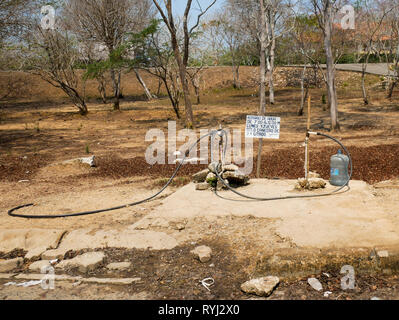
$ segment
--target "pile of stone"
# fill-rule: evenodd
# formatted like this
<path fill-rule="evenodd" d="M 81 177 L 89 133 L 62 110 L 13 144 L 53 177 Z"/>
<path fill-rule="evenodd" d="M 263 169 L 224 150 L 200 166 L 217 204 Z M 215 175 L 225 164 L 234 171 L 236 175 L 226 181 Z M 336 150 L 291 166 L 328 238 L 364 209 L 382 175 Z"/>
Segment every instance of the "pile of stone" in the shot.
<path fill-rule="evenodd" d="M 327 184 L 325 180 L 321 178 L 319 174 L 314 172 L 310 172 L 309 175 L 308 179 L 304 178 L 298 179 L 297 184 L 296 182 L 295 189 L 298 190 L 310 190 L 323 189 L 325 188 Z"/>
<path fill-rule="evenodd" d="M 238 187 L 248 185 L 250 180 L 249 176 L 241 172 L 238 166 L 231 164 L 225 165 L 221 167 L 218 163 L 213 163 L 208 166 L 208 168 L 197 173 L 193 175 L 193 181 L 196 185 L 196 190 L 207 190 L 212 188 L 216 188 L 219 191 L 223 189 L 227 189 L 226 185 L 233 187 Z M 215 171 L 221 172 L 220 176 L 224 179 L 225 184 L 222 183 L 218 178 Z"/>

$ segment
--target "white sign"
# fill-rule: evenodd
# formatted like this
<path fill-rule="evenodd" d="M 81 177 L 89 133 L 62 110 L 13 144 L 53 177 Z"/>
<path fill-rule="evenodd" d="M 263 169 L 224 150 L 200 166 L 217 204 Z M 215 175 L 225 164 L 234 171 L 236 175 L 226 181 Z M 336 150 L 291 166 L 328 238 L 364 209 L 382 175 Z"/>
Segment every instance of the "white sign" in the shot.
<path fill-rule="evenodd" d="M 281 118 L 275 117 L 253 116 L 247 116 L 246 131 L 246 138 L 256 138 L 263 139 L 261 138 L 270 139 L 280 139 L 280 130 Z"/>

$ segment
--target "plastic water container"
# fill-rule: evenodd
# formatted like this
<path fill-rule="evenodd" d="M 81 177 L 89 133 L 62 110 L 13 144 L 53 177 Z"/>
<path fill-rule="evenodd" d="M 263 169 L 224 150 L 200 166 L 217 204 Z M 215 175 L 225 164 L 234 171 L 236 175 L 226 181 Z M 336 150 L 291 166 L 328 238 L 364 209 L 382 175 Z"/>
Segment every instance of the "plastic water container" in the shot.
<path fill-rule="evenodd" d="M 348 156 L 343 154 L 341 149 L 340 151 L 339 149 L 338 154 L 332 156 L 331 159 L 331 174 L 330 183 L 331 185 L 340 187 L 345 185 L 348 181 L 349 177 L 349 158 Z"/>

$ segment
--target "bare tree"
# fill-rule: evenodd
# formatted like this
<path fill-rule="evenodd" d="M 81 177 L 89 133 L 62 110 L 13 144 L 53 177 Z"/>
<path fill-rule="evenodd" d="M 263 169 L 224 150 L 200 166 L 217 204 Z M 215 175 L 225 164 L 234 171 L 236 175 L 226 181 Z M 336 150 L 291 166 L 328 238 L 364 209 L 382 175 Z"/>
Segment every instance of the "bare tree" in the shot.
<path fill-rule="evenodd" d="M 311 0 L 314 12 L 318 19 L 318 23 L 323 35 L 325 53 L 326 57 L 326 77 L 328 97 L 330 109 L 331 123 L 331 131 L 340 131 L 340 126 L 338 116 L 338 104 L 335 79 L 336 74 L 335 65 L 335 61 L 332 49 L 333 24 L 334 14 L 334 6 L 337 0 Z"/>
<path fill-rule="evenodd" d="M 242 59 L 240 55 L 241 54 L 240 50 L 244 45 L 247 40 L 245 34 L 242 30 L 241 22 L 239 18 L 235 13 L 233 7 L 232 9 L 231 4 L 227 4 L 219 14 L 212 20 L 207 23 L 207 28 L 214 28 L 218 30 L 217 35 L 218 35 L 217 44 L 219 47 L 221 43 L 226 45 L 229 53 L 231 57 L 231 63 L 233 74 L 233 84 L 234 88 L 239 89 L 241 88 L 240 77 L 239 69 L 240 69 Z"/>
<path fill-rule="evenodd" d="M 76 107 L 78 108 L 81 115 L 86 115 L 88 111 L 85 99 L 85 81 L 80 81 L 81 77 L 78 73 L 76 66 L 79 61 L 80 56 L 78 48 L 75 46 L 74 41 L 67 32 L 60 30 L 44 30 L 38 26 L 36 34 L 35 41 L 32 45 L 32 51 L 29 56 L 24 58 L 31 73 L 40 75 L 42 79 L 46 81 L 55 87 L 59 88 L 65 92 L 71 99 Z"/>
<path fill-rule="evenodd" d="M 370 57 L 373 53 L 378 55 L 378 51 L 375 44 L 379 43 L 379 39 L 385 35 L 382 32 L 386 17 L 395 7 L 388 6 L 379 7 L 377 3 L 371 0 L 363 0 L 362 5 L 357 16 L 357 31 L 355 34 L 356 41 L 359 46 L 358 60 L 362 62 L 362 88 L 363 100 L 365 105 L 369 104 L 369 101 L 365 81 L 366 72 Z"/>
<path fill-rule="evenodd" d="M 164 29 L 161 29 L 151 33 L 148 40 L 144 42 L 144 48 L 140 48 L 146 53 L 142 54 L 145 56 L 144 61 L 138 63 L 138 67 L 144 70 L 150 74 L 156 76 L 160 81 L 158 91 L 158 95 L 162 84 L 164 85 L 175 113 L 178 119 L 181 119 L 180 110 L 180 100 L 182 93 L 181 85 L 179 83 L 179 69 L 174 58 L 173 50 L 171 47 L 171 41 Z"/>
<path fill-rule="evenodd" d="M 398 21 L 399 8 L 396 0 L 388 0 L 381 5 L 393 8 L 387 15 L 383 30 L 388 41 L 384 41 L 384 50 L 385 58 L 388 68 L 389 72 L 388 76 L 389 82 L 387 97 L 389 99 L 391 99 L 395 88 L 399 81 L 399 19 Z"/>
<path fill-rule="evenodd" d="M 23 0 L 0 0 L 0 44 L 6 39 L 11 36 L 14 36 L 18 34 L 24 26 L 24 22 L 23 20 L 24 16 L 31 8 L 30 4 L 28 4 Z"/>
<path fill-rule="evenodd" d="M 192 7 L 192 0 L 187 0 L 183 18 L 183 45 L 181 48 L 173 11 L 172 0 L 164 0 L 164 3 L 166 11 L 162 8 L 158 0 L 153 0 L 153 2 L 157 8 L 161 16 L 163 21 L 167 27 L 170 34 L 172 47 L 177 64 L 179 68 L 181 85 L 182 85 L 184 95 L 185 105 L 186 127 L 191 128 L 194 126 L 194 118 L 190 96 L 190 92 L 187 77 L 187 70 L 189 58 L 190 46 L 190 42 L 194 32 L 198 28 L 201 19 L 216 2 L 218 0 L 213 0 L 210 5 L 203 10 L 198 1 L 197 1 L 199 12 L 195 23 L 190 29 L 188 20 Z"/>
<path fill-rule="evenodd" d="M 144 28 L 151 18 L 153 13 L 150 0 L 120 0 L 116 1 L 110 0 L 68 0 L 65 9 L 65 13 L 69 21 L 69 27 L 78 37 L 80 41 L 90 41 L 105 45 L 108 51 L 109 58 L 120 47 L 127 36 L 127 32 L 137 32 Z M 110 71 L 110 75 L 112 80 L 114 105 L 114 110 L 120 110 L 121 82 L 121 68 L 114 67 Z"/>

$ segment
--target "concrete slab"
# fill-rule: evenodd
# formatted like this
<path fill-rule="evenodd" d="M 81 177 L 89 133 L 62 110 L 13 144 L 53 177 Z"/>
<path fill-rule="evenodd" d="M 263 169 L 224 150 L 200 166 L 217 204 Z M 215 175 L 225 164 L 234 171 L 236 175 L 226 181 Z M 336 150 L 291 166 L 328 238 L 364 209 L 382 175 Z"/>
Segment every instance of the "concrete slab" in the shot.
<path fill-rule="evenodd" d="M 7 253 L 17 249 L 22 249 L 26 251 L 31 251 L 31 250 L 44 247 L 48 249 L 56 248 L 65 231 L 61 230 L 30 229 L 17 229 L 13 230 L 7 229 L 0 229 L 0 252 Z"/>
<path fill-rule="evenodd" d="M 319 248 L 330 247 L 365 247 L 398 245 L 399 241 L 399 201 L 394 201 L 388 206 L 381 203 L 386 200 L 375 196 L 373 187 L 361 181 L 352 181 L 350 185 L 350 191 L 327 197 L 308 199 L 296 199 L 261 202 L 247 200 L 227 191 L 219 192 L 222 196 L 235 201 L 221 199 L 212 192 L 196 191 L 193 183 L 182 188 L 168 198 L 148 216 L 144 219 L 161 218 L 165 219 L 190 218 L 205 216 L 226 216 L 230 215 L 243 216 L 251 215 L 260 218 L 274 218 L 278 220 L 275 224 L 276 231 L 281 237 L 290 239 L 298 246 L 303 246 Z M 325 190 L 309 192 L 294 191 L 295 180 L 252 180 L 250 185 L 239 189 L 242 193 L 256 197 L 272 197 L 327 193 L 336 189 L 328 184 Z"/>
<path fill-rule="evenodd" d="M 143 230 L 131 230 L 127 229 L 123 230 L 105 230 L 95 231 L 88 229 L 78 229 L 70 232 L 64 237 L 58 249 L 48 251 L 42 255 L 42 259 L 58 258 L 62 259 L 66 252 L 72 250 L 76 251 L 84 249 L 122 248 L 131 249 L 148 249 L 157 250 L 172 249 L 178 245 L 178 241 L 165 233 Z"/>
<path fill-rule="evenodd" d="M 80 276 L 58 275 L 54 275 L 54 281 L 65 281 L 85 283 L 101 284 L 110 285 L 130 285 L 141 281 L 141 278 L 94 278 L 96 277 L 89 278 L 85 278 Z M 44 276 L 43 274 L 17 274 L 19 275 L 11 274 L 0 274 L 0 279 L 4 279 L 27 280 L 42 280 Z"/>

